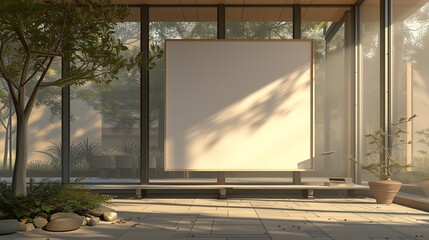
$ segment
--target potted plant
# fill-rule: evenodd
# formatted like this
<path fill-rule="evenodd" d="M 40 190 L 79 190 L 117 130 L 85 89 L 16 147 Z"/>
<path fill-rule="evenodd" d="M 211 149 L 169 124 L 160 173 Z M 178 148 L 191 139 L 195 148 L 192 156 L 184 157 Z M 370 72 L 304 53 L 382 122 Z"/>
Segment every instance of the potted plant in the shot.
<path fill-rule="evenodd" d="M 393 152 L 395 149 L 402 145 L 410 144 L 413 142 L 404 140 L 403 136 L 408 132 L 401 128 L 401 125 L 405 124 L 411 121 L 417 116 L 415 115 L 408 118 L 402 118 L 397 122 L 392 124 L 392 129 L 391 134 L 386 133 L 382 128 L 373 133 L 370 133 L 364 136 L 370 139 L 370 145 L 374 147 L 366 153 L 366 157 L 375 156 L 373 155 L 380 156 L 382 153 L 385 157 L 385 161 L 378 161 L 374 163 L 364 163 L 352 157 L 348 158 L 359 165 L 361 169 L 369 171 L 373 175 L 379 177 L 380 181 L 372 181 L 368 183 L 371 191 L 376 199 L 377 203 L 386 204 L 391 204 L 401 187 L 401 182 L 391 180 L 392 176 L 398 173 L 407 170 L 413 166 L 410 164 L 404 164 L 397 160 Z"/>
<path fill-rule="evenodd" d="M 427 147 L 429 147 L 429 128 L 426 128 L 416 132 L 416 134 L 420 136 L 421 138 L 416 142 L 419 143 L 423 144 Z M 429 198 L 429 179 L 427 179 L 422 181 L 421 181 L 420 185 L 422 190 L 427 197 Z M 424 150 L 419 150 L 418 153 L 420 153 L 423 159 L 427 160 L 428 154 L 428 152 Z M 428 172 L 427 169 L 426 172 Z M 428 177 L 426 176 L 425 176 L 426 178 Z"/>

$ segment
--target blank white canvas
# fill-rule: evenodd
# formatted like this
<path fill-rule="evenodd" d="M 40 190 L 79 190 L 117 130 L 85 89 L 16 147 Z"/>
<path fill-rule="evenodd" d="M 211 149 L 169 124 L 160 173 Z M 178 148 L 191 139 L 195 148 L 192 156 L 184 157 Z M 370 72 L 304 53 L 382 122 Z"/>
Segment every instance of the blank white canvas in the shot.
<path fill-rule="evenodd" d="M 208 171 L 296 171 L 313 170 L 312 145 L 312 72 L 313 57 L 312 42 L 304 40 L 273 40 L 269 41 L 225 40 L 166 40 L 166 49 L 165 158 L 165 170 Z"/>

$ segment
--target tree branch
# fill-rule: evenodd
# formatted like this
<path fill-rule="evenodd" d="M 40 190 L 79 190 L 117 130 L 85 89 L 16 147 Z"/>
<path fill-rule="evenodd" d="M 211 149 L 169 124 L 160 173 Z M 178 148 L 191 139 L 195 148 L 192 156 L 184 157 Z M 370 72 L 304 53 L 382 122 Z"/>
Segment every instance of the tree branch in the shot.
<path fill-rule="evenodd" d="M 0 72 L 3 78 L 8 82 L 17 90 L 18 90 L 18 86 L 12 79 L 7 72 L 3 61 L 2 55 L 4 47 L 4 44 L 11 39 L 16 34 L 12 34 L 12 35 L 6 38 L 0 45 Z M 9 89 L 12 90 L 12 89 L 13 88 Z"/>
<path fill-rule="evenodd" d="M 24 111 L 24 115 L 30 114 L 30 113 L 35 102 L 36 96 L 39 90 L 40 90 L 40 86 L 46 75 L 49 69 L 52 62 L 53 62 L 53 58 L 51 58 L 48 63 L 42 74 L 36 84 L 25 107 Z"/>
<path fill-rule="evenodd" d="M 21 27 L 19 27 L 15 25 L 14 26 L 14 30 L 16 34 L 22 45 L 26 51 L 27 52 L 29 52 L 29 46 L 27 41 L 23 33 L 20 28 Z M 19 19 L 18 15 L 17 17 L 16 15 L 17 19 Z"/>
<path fill-rule="evenodd" d="M 54 57 L 56 56 L 61 57 L 63 56 L 63 54 L 59 52 L 53 52 L 38 50 L 32 50 L 28 52 L 31 53 L 35 55 L 41 56 Z"/>
<path fill-rule="evenodd" d="M 24 83 L 24 85 L 28 83 L 36 74 L 43 66 L 44 68 L 44 65 L 49 58 L 48 57 L 44 57 L 46 58 L 41 62 L 37 60 L 37 57 L 33 56 L 33 58 L 37 63 L 38 61 L 39 66 Z"/>
<path fill-rule="evenodd" d="M 11 93 L 11 97 L 14 104 L 15 110 L 16 113 L 17 111 L 21 113 L 22 111 L 22 109 L 20 105 L 19 106 L 18 97 L 14 89 L 13 83 L 11 81 L 7 81 L 6 79 L 7 86 L 8 84 L 9 92 Z"/>
<path fill-rule="evenodd" d="M 30 52 L 26 54 L 26 58 L 25 59 L 23 68 L 21 73 L 20 86 L 24 86 L 24 82 L 25 82 L 28 75 L 28 69 L 30 64 L 31 56 L 32 56 L 31 52 Z"/>

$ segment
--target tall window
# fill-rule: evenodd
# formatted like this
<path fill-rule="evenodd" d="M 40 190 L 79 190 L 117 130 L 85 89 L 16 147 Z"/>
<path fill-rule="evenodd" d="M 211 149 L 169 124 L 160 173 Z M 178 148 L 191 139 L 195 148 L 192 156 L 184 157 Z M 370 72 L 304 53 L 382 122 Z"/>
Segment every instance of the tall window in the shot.
<path fill-rule="evenodd" d="M 44 178 L 52 178 L 59 179 L 61 175 L 61 156 L 52 153 L 57 150 L 61 153 L 60 149 L 54 149 L 59 143 L 61 136 L 61 88 L 57 87 L 48 87 L 41 90 L 36 97 L 36 105 L 31 114 L 28 127 L 28 157 L 27 178 L 33 178 L 38 181 Z M 6 177 L 6 180 L 11 180 L 12 172 L 15 162 L 16 122 L 16 117 L 11 98 L 8 93 L 7 86 L 3 79 L 0 79 L 0 164 L 0 178 Z M 61 58 L 55 58 L 47 74 L 46 81 L 52 81 L 60 78 L 61 74 Z M 27 86 L 31 88 L 35 86 Z"/>
<path fill-rule="evenodd" d="M 122 70 L 118 73 L 118 80 L 114 80 L 109 84 L 88 84 L 82 87 L 71 87 L 71 114 L 70 123 L 71 129 L 70 138 L 70 154 L 71 174 L 72 178 L 83 177 L 85 182 L 139 182 L 140 164 L 140 69 L 136 67 L 130 71 Z M 115 37 L 124 43 L 128 48 L 123 57 L 128 58 L 135 56 L 140 52 L 140 23 L 139 8 L 134 8 L 126 22 L 117 24 L 115 30 Z"/>
<path fill-rule="evenodd" d="M 360 68 L 359 87 L 360 91 L 359 100 L 359 149 L 358 158 L 362 161 L 374 162 L 379 161 L 379 157 L 374 154 L 371 159 L 366 159 L 366 154 L 371 148 L 369 139 L 365 135 L 369 133 L 377 131 L 380 127 L 380 5 L 380 1 L 376 0 L 366 0 L 359 6 L 360 20 L 359 30 L 360 32 L 360 41 L 359 64 Z M 374 178 L 366 171 L 360 171 L 362 180 L 367 181 Z"/>
<path fill-rule="evenodd" d="M 292 39 L 292 8 L 288 7 L 260 7 L 256 8 L 242 7 L 228 7 L 226 10 L 226 38 L 231 39 Z"/>
<path fill-rule="evenodd" d="M 292 8 L 288 7 L 226 7 L 226 39 L 292 39 L 293 26 L 292 17 Z M 292 175 L 290 172 L 225 172 L 226 182 L 232 183 L 255 182 L 290 182 Z"/>
<path fill-rule="evenodd" d="M 347 177 L 351 177 L 350 172 L 351 163 L 347 162 L 347 157 L 350 153 L 348 140 L 351 136 L 350 116 L 348 111 L 350 100 L 353 96 L 350 92 L 351 84 L 352 86 L 350 67 L 352 46 L 346 43 L 351 41 L 352 35 L 348 34 L 351 28 L 351 19 L 350 8 L 338 8 L 334 7 L 324 8 L 315 8 L 307 7 L 301 9 L 301 34 L 303 39 L 314 39 L 315 69 L 314 89 L 315 87 L 314 97 L 315 125 L 314 123 L 315 156 L 316 172 L 308 175 L 320 177 L 338 176 Z"/>
<path fill-rule="evenodd" d="M 409 133 L 401 140 L 408 141 L 412 141 L 413 145 L 402 145 L 395 153 L 396 158 L 402 163 L 411 163 L 414 167 L 396 176 L 396 179 L 404 183 L 400 191 L 423 196 L 422 190 L 420 187 L 421 182 L 427 180 L 429 176 L 428 172 L 429 168 L 429 122 L 428 124 L 429 115 L 428 111 L 429 107 L 429 71 L 427 67 L 429 62 L 429 1 L 417 1 L 394 0 L 392 3 L 392 59 L 392 100 L 392 121 L 397 121 L 402 117 L 408 117 L 415 113 L 419 116 L 412 121 L 412 123 L 401 126 Z"/>
<path fill-rule="evenodd" d="M 150 10 L 150 27 L 149 32 L 150 42 L 157 44 L 163 48 L 166 39 L 215 39 L 217 36 L 217 15 L 216 8 L 196 7 L 152 7 Z M 164 101 L 165 59 L 163 58 L 157 62 L 157 67 L 149 72 L 149 93 L 150 91 L 149 102 L 150 119 L 149 146 L 150 150 L 149 157 L 149 173 L 150 182 L 170 181 L 174 182 L 181 181 L 189 182 L 190 181 L 215 181 L 215 174 L 206 172 L 164 172 L 164 165 Z"/>

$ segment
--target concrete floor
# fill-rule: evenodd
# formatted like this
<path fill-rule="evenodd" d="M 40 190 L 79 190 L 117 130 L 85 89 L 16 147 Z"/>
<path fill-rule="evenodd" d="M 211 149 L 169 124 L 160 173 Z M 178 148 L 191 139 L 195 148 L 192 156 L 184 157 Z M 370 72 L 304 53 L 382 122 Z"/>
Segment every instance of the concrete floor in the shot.
<path fill-rule="evenodd" d="M 429 239 L 429 213 L 394 204 L 390 205 L 380 205 L 370 198 L 361 199 L 337 198 L 309 200 L 303 199 L 230 199 L 224 200 L 197 198 L 176 199 L 114 199 L 111 206 L 119 212 L 120 221 L 113 223 L 102 222 L 95 227 L 85 226 L 74 232 L 56 233 L 48 232 L 38 229 L 25 233 L 21 232 L 16 234 L 5 236 L 0 236 L 0 240 L 7 239 L 41 239 L 45 240 L 68 239 L 118 239 L 122 240 L 135 239 L 143 240 L 150 239 L 166 240 L 170 239 L 231 240 L 245 239 L 256 240 L 280 239 L 301 240 L 320 240 L 324 239 L 347 240 L 382 240 Z"/>

